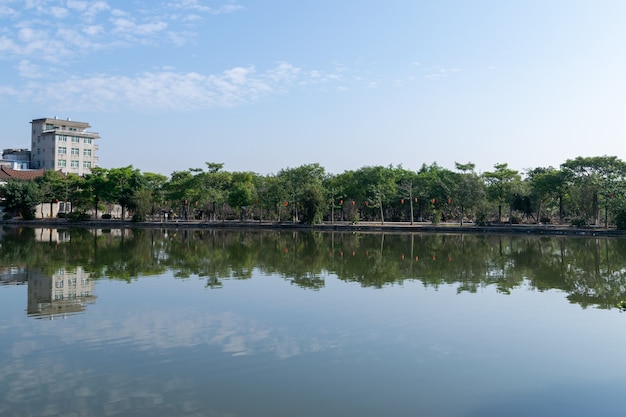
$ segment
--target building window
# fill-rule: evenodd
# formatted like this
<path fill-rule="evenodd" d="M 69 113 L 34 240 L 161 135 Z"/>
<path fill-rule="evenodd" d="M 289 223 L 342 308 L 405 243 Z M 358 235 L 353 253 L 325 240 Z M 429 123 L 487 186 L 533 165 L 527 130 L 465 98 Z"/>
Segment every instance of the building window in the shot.
<path fill-rule="evenodd" d="M 71 155 L 74 156 L 78 156 L 79 154 L 79 149 L 77 148 L 71 148 Z"/>
<path fill-rule="evenodd" d="M 78 137 L 73 136 L 72 138 L 72 142 L 74 143 L 78 143 L 80 142 L 80 138 Z"/>
<path fill-rule="evenodd" d="M 90 138 L 84 138 L 84 143 L 86 144 L 90 144 L 92 143 L 92 139 Z"/>
<path fill-rule="evenodd" d="M 66 167 L 66 160 L 62 159 L 60 160 L 58 160 L 58 167 Z"/>
<path fill-rule="evenodd" d="M 58 153 L 61 154 L 67 154 L 67 148 L 65 147 L 59 147 L 58 149 Z"/>
<path fill-rule="evenodd" d="M 89 161 L 84 161 L 83 164 L 83 168 L 91 168 L 91 162 Z"/>
<path fill-rule="evenodd" d="M 64 292 L 55 292 L 55 301 L 63 301 L 64 298 L 63 293 Z"/>
<path fill-rule="evenodd" d="M 58 288 L 63 288 L 64 284 L 64 281 L 62 280 L 57 280 L 55 283 L 55 287 Z"/>
<path fill-rule="evenodd" d="M 79 166 L 79 161 L 75 160 L 74 160 L 72 161 L 71 162 L 71 168 L 78 168 Z"/>
<path fill-rule="evenodd" d="M 91 156 L 92 152 L 91 149 L 84 149 L 83 152 L 83 156 Z"/>
<path fill-rule="evenodd" d="M 67 142 L 67 136 L 65 135 L 61 135 L 59 136 L 58 137 L 58 141 L 63 142 Z"/>

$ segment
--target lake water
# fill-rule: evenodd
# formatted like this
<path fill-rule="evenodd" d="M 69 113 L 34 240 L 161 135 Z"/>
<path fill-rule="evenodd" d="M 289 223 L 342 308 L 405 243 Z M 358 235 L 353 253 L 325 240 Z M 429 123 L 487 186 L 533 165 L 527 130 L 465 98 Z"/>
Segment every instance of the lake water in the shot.
<path fill-rule="evenodd" d="M 616 416 L 624 414 L 626 391 L 626 315 L 614 306 L 626 296 L 626 240 L 612 238 L 410 234 L 374 234 L 199 230 L 98 230 L 4 229 L 0 236 L 0 416 L 222 416 L 227 417 L 334 416 L 452 416 L 456 417 L 521 416 Z"/>

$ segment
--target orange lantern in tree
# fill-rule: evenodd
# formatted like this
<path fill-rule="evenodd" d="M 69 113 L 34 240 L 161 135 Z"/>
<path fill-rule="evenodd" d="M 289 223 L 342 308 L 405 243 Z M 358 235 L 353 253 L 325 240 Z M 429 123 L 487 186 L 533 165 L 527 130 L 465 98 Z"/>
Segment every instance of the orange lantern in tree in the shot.
<path fill-rule="evenodd" d="M 404 204 L 405 200 L 403 199 L 400 200 L 401 204 Z"/>

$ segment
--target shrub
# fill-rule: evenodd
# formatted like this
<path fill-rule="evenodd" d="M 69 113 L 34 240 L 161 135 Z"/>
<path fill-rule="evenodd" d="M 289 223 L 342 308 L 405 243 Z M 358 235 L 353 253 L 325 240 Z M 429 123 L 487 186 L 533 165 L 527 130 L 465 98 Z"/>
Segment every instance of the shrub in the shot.
<path fill-rule="evenodd" d="M 587 225 L 587 221 L 583 218 L 574 218 L 576 219 L 572 219 L 571 222 L 572 226 L 579 227 L 586 227 Z"/>
<path fill-rule="evenodd" d="M 143 222 L 147 219 L 146 218 L 145 216 L 138 213 L 134 213 L 132 217 L 132 222 Z"/>
<path fill-rule="evenodd" d="M 615 223 L 617 227 L 617 229 L 622 230 L 626 230 L 626 209 L 620 209 L 615 215 Z"/>
<path fill-rule="evenodd" d="M 102 214 L 101 218 L 103 219 L 107 219 L 107 220 L 112 218 L 111 214 L 107 213 L 103 214 Z"/>
<path fill-rule="evenodd" d="M 81 210 L 78 210 L 74 211 L 68 215 L 68 219 L 71 221 L 84 221 L 90 219 L 90 215 L 86 212 Z"/>

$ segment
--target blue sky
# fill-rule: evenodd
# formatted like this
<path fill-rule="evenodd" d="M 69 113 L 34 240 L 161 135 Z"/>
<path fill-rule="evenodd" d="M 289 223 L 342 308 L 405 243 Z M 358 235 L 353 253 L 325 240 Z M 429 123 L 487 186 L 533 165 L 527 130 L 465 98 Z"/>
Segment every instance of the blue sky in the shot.
<path fill-rule="evenodd" d="M 205 166 L 204 162 L 222 162 L 229 171 L 252 171 L 263 175 L 308 163 L 319 163 L 331 174 L 372 165 L 399 165 L 416 171 L 424 163 L 454 168 L 454 162 L 474 162 L 480 172 L 504 161 L 517 170 L 559 164 L 577 156 L 615 155 L 626 160 L 626 93 L 626 2 L 619 0 L 578 1 L 426 0 L 301 0 L 145 0 L 0 0 L 0 109 L 3 123 L 1 147 L 30 147 L 30 119 L 54 116 L 89 122 L 102 137 L 98 155 L 104 168 L 132 165 L 140 170 L 165 174 Z"/>

